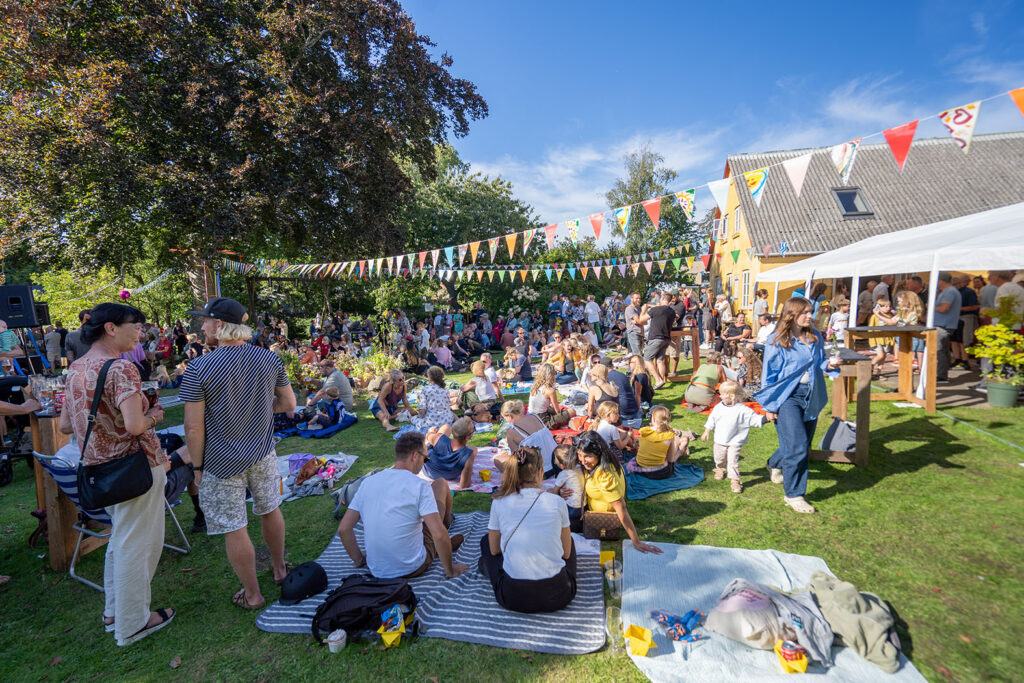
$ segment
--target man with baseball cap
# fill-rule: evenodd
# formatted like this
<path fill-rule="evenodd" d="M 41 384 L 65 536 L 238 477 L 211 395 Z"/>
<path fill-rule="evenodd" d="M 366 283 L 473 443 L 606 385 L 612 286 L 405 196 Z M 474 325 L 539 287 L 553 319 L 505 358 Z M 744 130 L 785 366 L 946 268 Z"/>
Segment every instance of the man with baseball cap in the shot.
<path fill-rule="evenodd" d="M 285 525 L 280 509 L 281 485 L 273 439 L 273 414 L 294 411 L 296 399 L 280 358 L 275 353 L 248 343 L 253 331 L 244 324 L 248 317 L 245 308 L 232 298 L 214 297 L 199 311 L 190 312 L 203 318 L 202 329 L 208 340 L 218 340 L 216 349 L 189 362 L 178 394 L 185 403 L 185 425 L 186 441 L 198 475 L 201 470 L 200 497 L 206 517 L 208 535 L 224 534 L 228 558 L 242 585 L 231 601 L 243 609 L 260 609 L 266 604 L 257 579 L 254 548 L 247 531 L 246 488 L 252 493 L 254 514 L 260 516 L 264 539 L 271 553 L 275 583 L 282 583 L 289 570 L 285 560 Z"/>

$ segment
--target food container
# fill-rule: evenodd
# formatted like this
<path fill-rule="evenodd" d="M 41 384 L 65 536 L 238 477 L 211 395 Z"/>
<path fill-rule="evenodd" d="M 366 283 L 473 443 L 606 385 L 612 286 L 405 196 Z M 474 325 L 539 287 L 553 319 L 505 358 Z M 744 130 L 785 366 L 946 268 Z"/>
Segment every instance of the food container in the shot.
<path fill-rule="evenodd" d="M 347 646 L 347 632 L 343 629 L 339 629 L 330 633 L 327 638 L 327 643 L 330 653 L 336 653 L 340 652 Z"/>

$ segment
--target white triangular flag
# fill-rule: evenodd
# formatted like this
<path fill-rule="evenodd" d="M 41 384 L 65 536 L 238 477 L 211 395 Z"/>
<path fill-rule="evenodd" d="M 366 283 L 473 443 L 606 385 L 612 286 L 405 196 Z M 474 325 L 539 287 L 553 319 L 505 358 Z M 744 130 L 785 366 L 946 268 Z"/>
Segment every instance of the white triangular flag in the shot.
<path fill-rule="evenodd" d="M 941 121 L 950 133 L 962 151 L 966 154 L 968 153 L 979 111 L 981 102 L 977 101 L 945 111 L 940 114 Z"/>
<path fill-rule="evenodd" d="M 795 195 L 799 197 L 813 153 L 808 153 L 803 155 L 786 160 L 782 164 L 790 180 Z"/>
<path fill-rule="evenodd" d="M 731 178 L 726 178 L 710 182 L 707 185 L 721 211 L 725 212 L 727 208 L 728 195 Z"/>

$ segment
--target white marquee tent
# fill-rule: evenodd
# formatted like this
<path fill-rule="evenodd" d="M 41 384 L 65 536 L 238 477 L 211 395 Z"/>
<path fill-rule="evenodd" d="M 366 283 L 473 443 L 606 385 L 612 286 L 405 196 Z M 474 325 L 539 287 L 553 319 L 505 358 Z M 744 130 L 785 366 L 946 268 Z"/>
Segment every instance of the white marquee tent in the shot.
<path fill-rule="evenodd" d="M 758 274 L 758 282 L 806 282 L 822 278 L 853 277 L 855 289 L 858 277 L 891 273 L 931 272 L 930 283 L 935 281 L 939 271 L 978 270 L 1000 270 L 1024 268 L 1024 202 L 865 239 L 850 245 Z M 858 292 L 852 291 L 850 304 L 855 305 Z M 934 308 L 930 300 L 929 311 Z M 930 313 L 928 323 L 932 324 Z"/>

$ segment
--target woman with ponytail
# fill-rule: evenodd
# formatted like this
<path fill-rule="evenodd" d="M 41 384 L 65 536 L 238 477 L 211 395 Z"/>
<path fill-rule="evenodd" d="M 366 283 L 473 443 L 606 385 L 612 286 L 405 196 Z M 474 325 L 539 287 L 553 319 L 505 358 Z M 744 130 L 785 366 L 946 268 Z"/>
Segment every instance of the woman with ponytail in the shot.
<path fill-rule="evenodd" d="M 502 483 L 494 497 L 490 512 L 489 533 L 481 539 L 481 554 L 479 569 L 491 582 L 498 604 L 508 610 L 527 613 L 559 611 L 570 603 L 576 594 L 576 555 L 569 528 L 568 508 L 562 497 L 542 490 L 544 472 L 540 450 L 521 446 L 502 465 Z"/>

